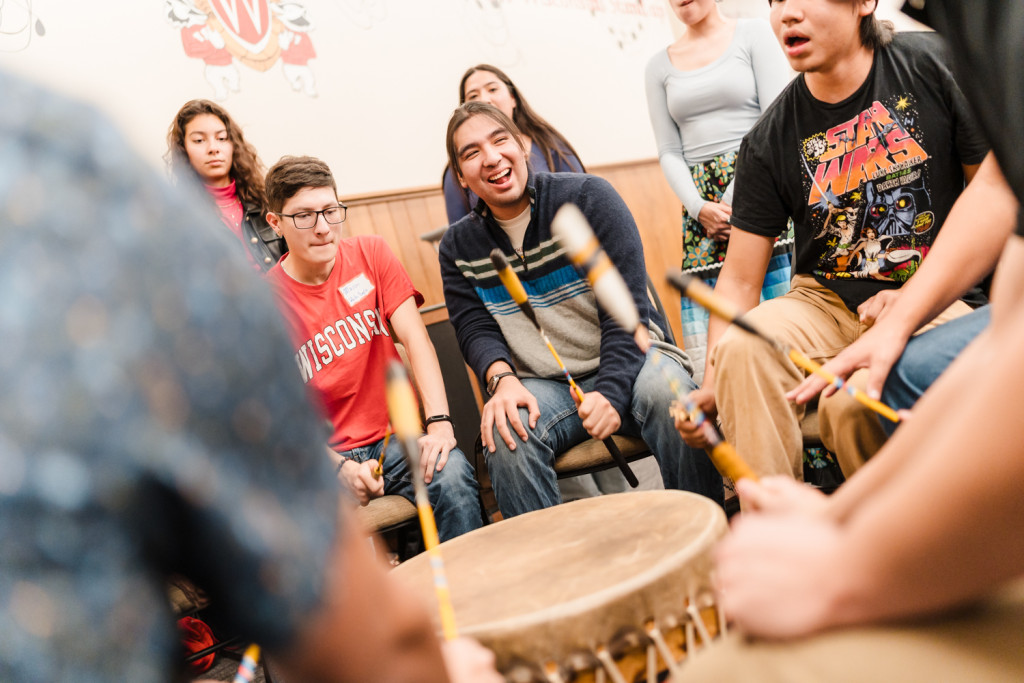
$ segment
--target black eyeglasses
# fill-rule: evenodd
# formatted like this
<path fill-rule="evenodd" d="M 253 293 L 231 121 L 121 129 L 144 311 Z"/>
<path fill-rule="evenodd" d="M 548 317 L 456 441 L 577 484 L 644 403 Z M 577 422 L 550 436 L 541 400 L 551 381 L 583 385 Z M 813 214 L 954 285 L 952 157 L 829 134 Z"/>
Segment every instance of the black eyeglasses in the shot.
<path fill-rule="evenodd" d="M 339 224 L 345 221 L 347 216 L 347 206 L 341 204 L 318 211 L 304 211 L 293 214 L 276 214 L 282 217 L 292 218 L 294 224 L 297 229 L 310 229 L 315 227 L 320 215 L 323 215 L 325 221 L 329 224 Z"/>

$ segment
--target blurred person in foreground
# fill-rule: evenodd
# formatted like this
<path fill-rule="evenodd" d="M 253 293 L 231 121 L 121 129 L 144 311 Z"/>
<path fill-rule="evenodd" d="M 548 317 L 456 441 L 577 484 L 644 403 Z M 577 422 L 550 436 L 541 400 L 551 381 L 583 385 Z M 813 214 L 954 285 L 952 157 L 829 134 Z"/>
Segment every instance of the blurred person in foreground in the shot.
<path fill-rule="evenodd" d="M 9 294 L 0 310 L 0 333 L 6 345 L 0 369 L 0 536 L 0 681 L 183 681 L 183 660 L 164 584 L 169 573 L 182 573 L 209 593 L 216 618 L 230 631 L 262 645 L 288 679 L 307 681 L 395 681 L 498 680 L 487 652 L 468 640 L 447 647 L 448 670 L 424 607 L 392 584 L 349 517 L 338 518 L 338 492 L 323 452 L 323 421 L 310 407 L 292 362 L 289 344 L 265 285 L 258 280 L 194 187 L 174 190 L 137 159 L 110 124 L 90 111 L 0 73 L 0 88 L 9 102 L 0 113 L 0 278 Z M 184 224 L 207 226 L 184 241 L 173 227 Z"/>

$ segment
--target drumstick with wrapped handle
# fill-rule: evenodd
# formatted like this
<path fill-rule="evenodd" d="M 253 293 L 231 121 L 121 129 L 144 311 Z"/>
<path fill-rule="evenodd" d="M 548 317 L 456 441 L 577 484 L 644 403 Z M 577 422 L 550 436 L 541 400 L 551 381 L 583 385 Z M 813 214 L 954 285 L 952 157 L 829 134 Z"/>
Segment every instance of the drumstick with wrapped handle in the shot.
<path fill-rule="evenodd" d="M 798 350 L 768 335 L 748 322 L 734 305 L 721 297 L 715 295 L 710 287 L 699 279 L 687 274 L 679 272 L 667 274 L 669 282 L 683 294 L 690 298 L 716 316 L 739 327 L 745 331 L 764 340 L 779 353 L 789 358 L 799 367 L 808 372 L 819 376 L 838 390 L 844 390 L 860 403 L 894 423 L 900 423 L 900 418 L 896 411 L 889 406 L 869 396 L 861 390 L 830 372 Z"/>
<path fill-rule="evenodd" d="M 565 204 L 557 211 L 552 223 L 552 232 L 565 248 L 572 262 L 586 273 L 598 300 L 612 318 L 636 338 L 636 331 L 642 324 L 633 298 L 621 275 L 604 251 L 581 211 L 574 204 Z M 679 401 L 683 405 L 689 418 L 701 431 L 709 443 L 708 455 L 720 473 L 735 481 L 743 477 L 757 482 L 759 478 L 728 442 L 723 439 L 695 402 L 689 399 L 676 379 L 670 376 L 661 364 L 662 351 L 656 351 L 653 360 Z"/>
<path fill-rule="evenodd" d="M 372 471 L 373 479 L 379 479 L 383 473 L 383 464 L 389 442 L 392 433 L 390 426 L 386 431 L 382 448 L 376 467 Z"/>
<path fill-rule="evenodd" d="M 503 285 L 526 316 L 535 326 L 545 344 L 563 373 L 576 397 L 581 404 L 584 399 L 584 393 L 575 382 L 562 360 L 550 341 L 531 306 L 523 286 L 500 249 L 495 248 L 490 255 L 493 264 Z M 636 488 L 639 484 L 638 480 L 612 438 L 608 436 L 603 442 L 618 467 L 631 487 Z"/>
<path fill-rule="evenodd" d="M 404 368 L 399 361 L 392 361 L 387 370 L 386 396 L 391 425 L 404 450 L 412 474 L 417 508 L 424 542 L 429 556 L 443 632 L 446 640 L 454 640 L 458 635 L 442 556 L 439 547 L 439 538 L 436 523 L 430 503 L 420 466 L 418 439 L 421 433 L 415 394 Z"/>
<path fill-rule="evenodd" d="M 249 645 L 245 651 L 232 683 L 251 683 L 254 679 L 256 667 L 260 656 L 260 646 L 254 643 Z"/>

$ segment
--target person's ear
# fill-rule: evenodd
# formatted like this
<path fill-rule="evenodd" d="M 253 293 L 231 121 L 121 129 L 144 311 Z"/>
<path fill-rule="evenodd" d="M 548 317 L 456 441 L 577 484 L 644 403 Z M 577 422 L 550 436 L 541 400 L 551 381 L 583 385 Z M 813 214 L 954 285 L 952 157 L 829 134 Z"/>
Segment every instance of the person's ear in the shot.
<path fill-rule="evenodd" d="M 468 190 L 468 185 L 459 171 L 456 171 L 455 174 L 458 181 L 461 187 Z"/>
<path fill-rule="evenodd" d="M 269 211 L 266 215 L 266 221 L 272 228 L 276 234 L 281 235 L 280 225 L 279 224 L 280 220 L 278 214 Z"/>

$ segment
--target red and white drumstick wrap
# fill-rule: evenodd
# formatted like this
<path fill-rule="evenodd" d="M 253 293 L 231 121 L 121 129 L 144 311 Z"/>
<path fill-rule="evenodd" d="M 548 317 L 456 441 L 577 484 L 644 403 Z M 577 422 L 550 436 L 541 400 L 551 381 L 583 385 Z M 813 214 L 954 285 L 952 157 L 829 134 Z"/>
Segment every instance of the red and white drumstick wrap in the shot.
<path fill-rule="evenodd" d="M 894 409 L 883 403 L 870 397 L 864 392 L 830 372 L 798 350 L 768 335 L 751 324 L 742 315 L 729 301 L 715 295 L 710 287 L 699 279 L 687 274 L 678 272 L 668 274 L 668 281 L 684 295 L 696 302 L 717 317 L 739 327 L 745 331 L 762 339 L 778 352 L 792 360 L 797 366 L 808 372 L 819 376 L 838 390 L 843 390 L 860 403 L 894 423 L 898 423 L 901 419 Z"/>
<path fill-rule="evenodd" d="M 565 204 L 557 212 L 552 223 L 552 232 L 565 248 L 572 262 L 585 272 L 602 307 L 628 332 L 635 336 L 641 324 L 638 310 L 623 278 L 602 248 L 584 215 L 573 204 Z M 662 364 L 662 352 L 656 349 L 652 362 L 659 368 L 679 403 L 685 407 L 688 419 L 696 424 L 710 444 L 709 456 L 720 473 L 734 480 L 745 478 L 757 481 L 758 477 L 729 443 L 723 439 L 695 402 L 689 400 L 676 379 L 670 376 Z"/>
<path fill-rule="evenodd" d="M 571 389 L 575 394 L 579 404 L 584 401 L 584 393 L 575 382 L 559 355 L 551 343 L 529 302 L 526 290 L 499 248 L 491 251 L 490 257 L 499 277 L 506 289 L 529 320 L 533 323 L 545 344 L 563 373 Z M 639 484 L 638 480 L 612 438 L 608 437 L 603 442 L 616 464 L 631 487 L 636 488 Z"/>
<path fill-rule="evenodd" d="M 416 502 L 424 543 L 429 555 L 443 632 L 446 640 L 453 640 L 458 636 L 442 554 L 438 547 L 440 543 L 436 524 L 420 465 L 418 440 L 421 432 L 416 397 L 403 365 L 394 360 L 387 369 L 386 397 L 388 410 L 393 431 L 403 448 L 412 474 Z"/>

